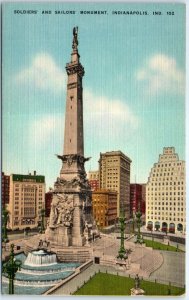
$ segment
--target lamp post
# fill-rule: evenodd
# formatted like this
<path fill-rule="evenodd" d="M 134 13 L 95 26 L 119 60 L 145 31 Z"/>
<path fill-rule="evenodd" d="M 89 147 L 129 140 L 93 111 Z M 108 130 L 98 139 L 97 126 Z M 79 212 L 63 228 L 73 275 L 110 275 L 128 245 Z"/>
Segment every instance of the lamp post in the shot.
<path fill-rule="evenodd" d="M 2 229 L 2 242 L 5 242 L 5 245 L 7 241 L 8 243 L 7 229 L 7 225 L 9 212 L 5 209 L 7 208 L 3 208 L 2 213 L 2 222 L 3 220 Z"/>
<path fill-rule="evenodd" d="M 153 231 L 151 228 L 151 232 L 152 242 L 152 249 L 154 245 L 154 240 Z"/>
<path fill-rule="evenodd" d="M 121 236 L 118 238 L 121 240 L 120 247 L 117 258 L 123 259 L 127 259 L 128 257 L 127 252 L 124 246 L 124 242 L 125 236 L 124 238 L 125 226 L 125 217 L 122 215 L 124 214 L 122 214 L 119 219 L 120 224 Z"/>
<path fill-rule="evenodd" d="M 135 218 L 134 209 L 133 211 L 132 218 L 133 218 L 132 223 L 133 229 L 133 233 L 134 235 L 135 227 Z"/>
<path fill-rule="evenodd" d="M 7 273 L 8 274 L 9 282 L 9 294 L 14 294 L 14 279 L 17 271 L 20 270 L 22 262 L 21 261 L 14 258 L 14 244 L 11 244 L 11 248 L 10 257 L 8 261 L 9 262 L 4 263 L 3 268 L 3 273 Z"/>
<path fill-rule="evenodd" d="M 136 220 L 138 230 L 137 234 L 137 238 L 135 242 L 136 243 L 142 244 L 143 242 L 143 238 L 140 232 L 141 220 L 142 213 L 141 213 L 139 209 L 136 213 L 136 217 L 137 221 Z"/>
<path fill-rule="evenodd" d="M 41 209 L 41 224 L 40 231 L 38 232 L 43 233 L 45 232 L 44 217 L 45 219 L 45 209 Z"/>

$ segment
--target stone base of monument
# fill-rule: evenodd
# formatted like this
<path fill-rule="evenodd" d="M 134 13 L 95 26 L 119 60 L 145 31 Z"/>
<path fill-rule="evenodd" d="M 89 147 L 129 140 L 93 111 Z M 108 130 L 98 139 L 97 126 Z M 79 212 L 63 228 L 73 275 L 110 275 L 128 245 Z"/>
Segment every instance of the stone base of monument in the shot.
<path fill-rule="evenodd" d="M 52 241 L 48 244 L 48 248 L 47 250 L 51 252 L 56 253 L 57 257 L 60 262 L 80 262 L 82 263 L 92 259 L 93 255 L 93 249 L 89 245 L 81 246 L 66 246 L 58 245 L 52 242 Z M 24 241 L 24 251 L 26 255 L 30 252 L 34 250 L 38 250 L 39 249 L 39 245 L 39 241 L 43 238 L 42 235 L 32 236 L 31 238 Z M 43 249 L 43 247 L 40 248 L 41 249 Z"/>
<path fill-rule="evenodd" d="M 79 247 L 69 246 L 71 247 L 66 247 L 62 248 L 52 247 L 51 250 L 52 251 L 55 253 L 56 253 L 58 260 L 62 262 L 85 262 L 91 259 L 92 259 L 92 249 L 89 247 L 81 246 L 83 247 Z"/>
<path fill-rule="evenodd" d="M 131 291 L 131 296 L 143 296 L 145 293 L 145 291 L 140 288 L 132 288 Z"/>
<path fill-rule="evenodd" d="M 86 237 L 83 236 L 75 237 L 72 236 L 72 245 L 77 246 L 84 246 L 86 243 Z"/>
<path fill-rule="evenodd" d="M 70 228 L 66 227 L 59 227 L 61 226 L 54 228 L 48 228 L 48 240 L 51 241 L 49 242 L 57 245 L 66 246 L 71 246 L 72 244 L 72 240 Z"/>
<path fill-rule="evenodd" d="M 73 236 L 69 227 L 59 226 L 60 227 L 52 228 L 48 228 L 47 232 L 46 230 L 48 240 L 52 245 L 63 246 L 84 246 L 86 243 L 86 237 L 83 235 Z"/>

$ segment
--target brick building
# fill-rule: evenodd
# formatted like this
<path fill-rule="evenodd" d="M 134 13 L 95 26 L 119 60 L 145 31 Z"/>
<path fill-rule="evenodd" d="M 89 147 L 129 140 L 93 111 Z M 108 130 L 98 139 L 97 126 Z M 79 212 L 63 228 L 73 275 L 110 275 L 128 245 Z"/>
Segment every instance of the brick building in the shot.
<path fill-rule="evenodd" d="M 142 185 L 140 184 L 130 184 L 130 213 L 132 217 L 133 211 L 134 213 L 140 209 L 141 211 L 142 201 Z"/>
<path fill-rule="evenodd" d="M 9 226 L 11 230 L 18 229 L 24 229 L 27 227 L 33 228 L 37 227 L 41 217 L 41 211 L 45 206 L 45 177 L 40 175 L 36 175 L 35 170 L 33 175 L 29 174 L 29 175 L 14 174 L 10 175 L 10 199 L 8 207 L 9 213 Z"/>
<path fill-rule="evenodd" d="M 51 203 L 52 201 L 53 195 L 52 191 L 47 191 L 49 192 L 45 193 L 45 217 L 48 218 L 49 218 L 50 214 L 51 207 Z"/>
<path fill-rule="evenodd" d="M 95 191 L 99 189 L 99 171 L 89 171 L 88 174 L 88 180 L 92 191 Z"/>
<path fill-rule="evenodd" d="M 141 211 L 144 216 L 146 212 L 146 184 L 141 184 L 142 186 L 142 196 Z"/>
<path fill-rule="evenodd" d="M 10 187 L 10 176 L 4 174 L 4 172 L 2 172 L 1 183 L 1 189 L 2 187 L 1 191 L 2 203 L 1 201 L 2 207 L 6 207 L 4 206 L 8 205 L 9 201 L 9 195 L 10 191 L 9 193 Z"/>
<path fill-rule="evenodd" d="M 99 189 L 99 190 L 92 192 L 92 198 L 93 212 L 93 216 L 98 226 L 103 227 L 104 227 L 115 224 L 115 223 L 117 219 L 117 192 L 104 189 Z"/>

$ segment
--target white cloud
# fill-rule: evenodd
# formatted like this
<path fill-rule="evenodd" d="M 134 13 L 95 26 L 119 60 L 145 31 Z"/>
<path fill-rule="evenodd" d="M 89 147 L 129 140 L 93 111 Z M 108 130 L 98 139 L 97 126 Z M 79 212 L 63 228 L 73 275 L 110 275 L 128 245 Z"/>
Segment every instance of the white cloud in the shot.
<path fill-rule="evenodd" d="M 166 92 L 170 94 L 174 94 L 178 95 L 180 94 L 184 94 L 185 88 L 185 76 L 183 71 L 178 67 L 175 59 L 162 54 L 158 54 L 153 56 L 147 61 L 145 66 L 137 71 L 136 76 L 137 80 L 143 83 L 144 92 L 151 95 L 155 95 L 158 93 Z"/>
<path fill-rule="evenodd" d="M 54 60 L 49 54 L 45 53 L 41 53 L 37 55 L 36 55 L 32 62 L 30 66 L 20 71 L 16 76 L 17 83 L 18 82 L 19 82 L 31 87 L 37 88 L 44 91 L 52 91 L 56 93 L 58 93 L 65 89 L 66 83 L 66 78 L 65 74 L 59 67 Z"/>
<path fill-rule="evenodd" d="M 85 142 L 85 150 L 87 154 L 93 158 L 91 163 L 98 160 L 100 152 L 116 150 L 120 150 L 124 152 L 128 150 L 128 146 L 132 141 L 133 139 L 139 124 L 139 120 L 138 118 L 127 104 L 123 102 L 118 99 L 110 99 L 106 97 L 102 96 L 98 96 L 87 90 L 84 90 L 84 116 L 85 126 L 84 130 Z"/>
<path fill-rule="evenodd" d="M 49 149 L 49 146 L 53 148 L 55 144 L 57 144 L 56 140 L 58 135 L 59 135 L 61 139 L 61 136 L 63 136 L 64 116 L 60 114 L 54 115 L 44 115 L 32 121 L 29 132 L 29 139 L 30 147 L 37 149 L 42 148 L 46 148 L 47 145 Z"/>
<path fill-rule="evenodd" d="M 125 102 L 118 99 L 113 99 L 103 96 L 97 95 L 85 88 L 83 96 L 84 114 L 84 134 L 87 151 L 91 156 L 99 155 L 99 151 L 110 150 L 116 150 L 120 149 L 124 151 L 124 149 L 129 142 L 138 127 L 139 119 L 131 109 Z M 36 116 L 30 124 L 29 135 L 29 150 L 37 156 L 38 150 L 43 151 L 45 156 L 46 151 L 53 154 L 62 151 L 64 131 L 64 112 L 57 114 Z M 16 78 L 19 82 L 47 91 L 55 91 L 59 92 L 65 89 L 65 83 L 66 77 L 62 70 L 57 65 L 51 56 L 43 53 L 36 56 L 29 67 L 21 71 Z M 65 107 L 66 105 L 66 96 L 65 98 Z"/>
<path fill-rule="evenodd" d="M 104 96 L 97 96 L 95 95 L 91 92 L 87 90 L 85 91 L 84 92 L 84 104 L 85 110 L 84 114 L 88 120 L 94 120 L 94 119 L 98 121 L 98 125 L 101 121 L 102 122 L 106 128 L 107 130 L 109 126 L 117 127 L 115 128 L 119 127 L 119 122 L 121 123 L 123 122 L 128 126 L 135 128 L 138 126 L 138 119 L 135 115 L 131 110 L 127 104 L 123 102 L 118 99 L 110 99 Z"/>
<path fill-rule="evenodd" d="M 97 96 L 85 89 L 83 98 L 84 108 L 84 133 L 85 145 L 89 146 L 87 151 L 92 157 L 95 154 L 99 155 L 99 151 L 104 151 L 105 147 L 108 150 L 114 150 L 123 149 L 129 141 L 129 140 L 138 127 L 139 122 L 138 118 L 131 110 L 126 103 L 124 103 L 117 99 L 109 99 L 106 97 Z M 36 150 L 39 149 L 44 149 L 48 148 L 48 152 L 57 153 L 61 144 L 61 149 L 62 149 L 64 130 L 64 114 L 63 113 L 52 115 L 44 115 L 40 118 L 33 120 L 30 126 L 29 137 L 31 148 Z"/>

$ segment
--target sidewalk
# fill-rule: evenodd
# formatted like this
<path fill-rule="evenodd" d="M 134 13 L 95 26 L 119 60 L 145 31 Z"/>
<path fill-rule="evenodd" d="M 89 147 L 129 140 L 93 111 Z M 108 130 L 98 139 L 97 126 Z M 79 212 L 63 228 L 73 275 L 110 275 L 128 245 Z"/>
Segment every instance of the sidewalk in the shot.
<path fill-rule="evenodd" d="M 180 232 L 178 233 L 169 233 L 168 231 L 167 236 L 171 236 L 183 238 L 186 238 L 186 235 Z M 145 225 L 141 227 L 141 233 L 147 233 L 151 234 L 151 231 L 146 228 L 146 225 Z M 153 234 L 166 235 L 166 234 L 165 232 L 153 230 L 152 233 Z"/>
<path fill-rule="evenodd" d="M 181 244 L 179 244 L 175 242 L 169 241 L 171 240 L 166 240 L 166 241 L 165 243 L 163 239 L 159 239 L 155 237 L 154 236 L 153 240 L 159 242 L 163 244 L 167 244 L 166 245 L 168 244 L 168 241 L 170 246 L 174 246 L 176 249 L 177 245 L 178 244 L 180 250 L 185 251 L 185 245 Z M 147 240 L 152 240 L 152 237 L 146 236 L 142 237 Z"/>

